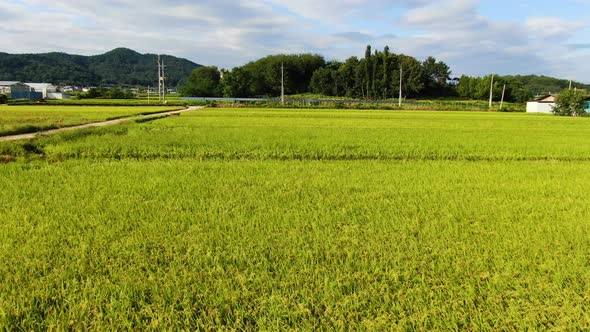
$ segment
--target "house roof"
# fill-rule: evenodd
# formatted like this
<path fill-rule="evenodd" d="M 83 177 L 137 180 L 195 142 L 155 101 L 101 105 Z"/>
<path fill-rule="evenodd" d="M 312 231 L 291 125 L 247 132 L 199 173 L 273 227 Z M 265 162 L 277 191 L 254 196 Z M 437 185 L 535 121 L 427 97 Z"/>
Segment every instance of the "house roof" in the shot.
<path fill-rule="evenodd" d="M 45 89 L 54 88 L 54 87 L 52 84 L 48 83 L 24 83 L 28 86 L 36 90 L 41 90 Z"/>
<path fill-rule="evenodd" d="M 536 102 L 554 102 L 558 95 L 556 94 L 547 94 L 545 95 L 538 96 L 533 100 Z"/>
<path fill-rule="evenodd" d="M 0 86 L 11 86 L 16 85 L 21 83 L 22 82 L 14 81 L 0 81 Z"/>

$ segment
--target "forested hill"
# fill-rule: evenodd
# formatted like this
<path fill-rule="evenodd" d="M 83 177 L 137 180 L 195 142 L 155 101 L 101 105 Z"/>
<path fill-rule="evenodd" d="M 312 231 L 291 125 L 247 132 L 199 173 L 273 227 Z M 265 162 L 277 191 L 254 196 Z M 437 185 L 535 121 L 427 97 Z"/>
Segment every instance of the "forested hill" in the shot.
<path fill-rule="evenodd" d="M 547 93 L 558 93 L 561 91 L 569 88 L 570 80 L 556 78 L 545 76 L 530 75 L 522 76 L 518 75 L 516 76 L 505 76 L 505 78 L 515 80 L 521 84 L 533 93 L 539 95 Z M 573 80 L 572 86 L 579 89 L 584 89 L 590 92 L 590 84 L 586 84 L 574 81 Z"/>
<path fill-rule="evenodd" d="M 91 56 L 72 55 L 64 53 L 24 54 L 14 54 L 0 53 L 0 80 L 9 80 L 31 82 L 47 82 L 62 85 L 98 86 L 119 85 L 157 85 L 157 55 L 151 54 L 141 54 L 127 48 L 118 48 L 101 55 Z M 192 71 L 200 65 L 185 59 L 164 55 L 163 59 L 166 66 L 167 85 L 172 87 L 184 84 Z"/>

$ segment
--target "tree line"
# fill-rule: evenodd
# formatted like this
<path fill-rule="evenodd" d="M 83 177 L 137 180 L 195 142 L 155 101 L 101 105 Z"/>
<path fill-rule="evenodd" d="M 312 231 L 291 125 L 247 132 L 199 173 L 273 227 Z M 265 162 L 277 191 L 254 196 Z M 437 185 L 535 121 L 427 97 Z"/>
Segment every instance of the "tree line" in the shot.
<path fill-rule="evenodd" d="M 216 67 L 204 67 L 198 68 L 191 73 L 188 84 L 181 89 L 181 94 L 192 96 L 212 97 L 221 95 L 238 98 L 278 96 L 281 92 L 282 68 L 284 75 L 284 86 L 286 94 L 296 94 L 308 92 L 313 74 L 319 69 L 324 67 L 326 63 L 323 57 L 313 54 L 301 54 L 299 55 L 276 55 L 268 56 L 240 67 L 234 68 L 230 71 L 226 70 L 220 70 Z"/>
<path fill-rule="evenodd" d="M 187 85 L 180 90 L 182 94 L 188 96 L 215 97 L 220 96 L 239 98 L 256 97 L 278 97 L 281 92 L 281 75 L 284 75 L 284 88 L 287 95 L 311 93 L 329 96 L 371 100 L 397 98 L 400 91 L 400 76 L 402 88 L 402 97 L 407 98 L 450 97 L 479 100 L 488 100 L 492 81 L 492 76 L 479 77 L 463 76 L 456 78 L 451 77 L 451 68 L 445 63 L 431 56 L 422 62 L 411 56 L 391 52 L 389 47 L 374 51 L 370 45 L 366 48 L 364 57 L 360 58 L 353 56 L 343 61 L 326 61 L 322 56 L 315 54 L 285 55 L 271 55 L 230 70 L 220 70 L 216 67 L 201 67 L 192 72 Z M 494 76 L 494 99 L 499 101 L 504 91 L 504 101 L 525 102 L 540 94 L 560 91 L 567 87 L 568 81 L 542 76 Z M 577 83 L 580 88 L 590 88 L 590 86 Z"/>
<path fill-rule="evenodd" d="M 90 88 L 87 92 L 77 93 L 78 98 L 83 99 L 132 99 L 136 96 L 129 90 L 124 90 L 116 87 L 114 88 Z"/>

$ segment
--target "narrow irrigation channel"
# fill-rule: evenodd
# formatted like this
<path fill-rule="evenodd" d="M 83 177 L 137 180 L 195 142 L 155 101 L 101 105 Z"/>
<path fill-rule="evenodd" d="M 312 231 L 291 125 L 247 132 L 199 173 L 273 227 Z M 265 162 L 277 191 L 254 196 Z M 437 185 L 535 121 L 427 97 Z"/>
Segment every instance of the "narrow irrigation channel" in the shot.
<path fill-rule="evenodd" d="M 80 129 L 95 127 L 104 127 L 118 124 L 132 120 L 145 120 L 175 115 L 204 108 L 203 106 L 192 106 L 181 110 L 158 113 L 143 115 L 130 116 L 113 120 L 91 123 L 49 130 L 23 134 L 4 136 L 0 137 L 0 141 L 12 141 L 28 139 L 32 139 L 40 136 L 49 135 L 62 132 L 72 131 Z"/>

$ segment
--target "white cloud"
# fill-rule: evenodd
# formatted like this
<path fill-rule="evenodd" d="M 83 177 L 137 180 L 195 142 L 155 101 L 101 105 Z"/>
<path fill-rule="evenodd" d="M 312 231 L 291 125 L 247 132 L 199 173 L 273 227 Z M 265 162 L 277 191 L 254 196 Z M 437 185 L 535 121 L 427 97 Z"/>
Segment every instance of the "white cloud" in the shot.
<path fill-rule="evenodd" d="M 471 0 L 443 0 L 416 7 L 408 11 L 403 17 L 402 21 L 407 24 L 417 26 L 424 28 L 451 30 L 463 30 L 479 26 L 484 21 L 477 14 L 477 1 Z"/>
<path fill-rule="evenodd" d="M 587 62 L 584 52 L 586 43 L 569 43 L 567 39 L 586 25 L 555 17 L 522 18 L 521 23 L 495 20 L 480 14 L 480 0 L 402 0 L 393 2 L 389 0 L 208 0 L 195 1 L 187 0 L 97 0 L 81 3 L 77 0 L 53 0 L 50 5 L 40 0 L 22 0 L 21 2 L 7 1 L 0 2 L 0 32 L 5 36 L 0 51 L 13 53 L 30 52 L 63 51 L 82 54 L 99 54 L 121 45 L 141 52 L 164 53 L 185 57 L 202 64 L 230 67 L 273 53 L 319 52 L 329 58 L 343 59 L 352 55 L 362 56 L 366 45 L 371 44 L 376 48 L 381 48 L 388 44 L 394 52 L 401 52 L 421 58 L 432 55 L 450 64 L 455 74 L 520 73 L 539 73 L 558 76 L 572 73 L 571 67 Z M 576 78 L 587 81 L 590 73 L 578 69 Z M 575 56 L 563 56 L 564 49 L 577 52 Z"/>
<path fill-rule="evenodd" d="M 580 22 L 573 22 L 571 21 L 553 17 L 539 17 L 537 18 L 530 18 L 526 21 L 525 25 L 530 36 L 541 38 L 547 41 L 559 41 L 568 39 L 584 26 L 584 24 Z"/>

